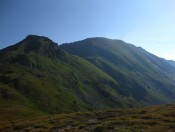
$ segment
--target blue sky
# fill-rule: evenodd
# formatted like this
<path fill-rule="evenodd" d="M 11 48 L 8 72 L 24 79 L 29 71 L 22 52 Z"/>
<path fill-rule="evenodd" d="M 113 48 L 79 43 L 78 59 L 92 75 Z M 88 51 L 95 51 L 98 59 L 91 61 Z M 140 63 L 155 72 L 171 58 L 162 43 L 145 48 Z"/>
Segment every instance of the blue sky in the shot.
<path fill-rule="evenodd" d="M 141 46 L 148 51 L 156 55 L 167 59 L 171 59 L 175 60 L 175 0 L 0 0 L 0 49 L 16 43 L 21 40 L 25 38 L 27 35 L 32 34 L 46 36 L 50 38 L 54 41 L 60 44 L 62 43 L 75 41 L 83 39 L 90 37 L 105 37 L 115 39 L 121 39 L 126 42 L 131 43 L 137 46 Z"/>

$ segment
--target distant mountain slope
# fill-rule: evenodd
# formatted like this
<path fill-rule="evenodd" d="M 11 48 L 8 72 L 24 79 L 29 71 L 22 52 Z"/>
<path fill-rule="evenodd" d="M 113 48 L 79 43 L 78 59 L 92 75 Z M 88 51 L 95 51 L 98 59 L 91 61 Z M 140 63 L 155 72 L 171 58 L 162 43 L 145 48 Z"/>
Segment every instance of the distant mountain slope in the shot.
<path fill-rule="evenodd" d="M 174 67 L 175 67 L 175 61 L 171 60 L 167 60 L 168 63 Z"/>
<path fill-rule="evenodd" d="M 66 44 L 61 45 L 60 47 L 71 54 L 80 56 L 91 62 L 110 76 L 115 80 L 119 82 L 119 87 L 123 90 L 121 94 L 127 97 L 131 97 L 132 98 L 141 104 L 153 104 L 158 103 L 175 102 L 175 80 L 174 82 L 175 75 L 175 71 L 173 67 L 163 59 L 159 58 L 154 55 L 147 52 L 144 49 L 133 46 L 135 45 L 128 44 L 120 40 L 115 40 L 104 38 L 89 38 L 84 40 L 72 43 Z"/>

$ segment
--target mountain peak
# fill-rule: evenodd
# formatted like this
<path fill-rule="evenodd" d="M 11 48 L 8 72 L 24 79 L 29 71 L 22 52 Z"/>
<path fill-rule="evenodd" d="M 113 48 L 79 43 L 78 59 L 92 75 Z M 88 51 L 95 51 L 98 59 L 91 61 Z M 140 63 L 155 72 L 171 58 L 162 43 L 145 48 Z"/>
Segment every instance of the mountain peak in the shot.
<path fill-rule="evenodd" d="M 51 50 L 49 49 L 54 50 L 54 49 L 57 50 L 58 48 L 58 44 L 57 44 L 50 39 L 46 37 L 42 36 L 32 35 L 28 35 L 24 40 L 20 42 L 22 44 L 20 44 L 22 48 L 23 46 L 24 50 L 24 51 L 28 53 L 28 52 L 35 51 L 40 52 L 42 50 Z"/>
<path fill-rule="evenodd" d="M 6 114 L 9 108 L 14 111 L 18 106 L 17 104 L 22 104 L 22 107 L 19 105 L 19 110 L 24 107 L 36 110 L 43 112 L 53 113 L 70 112 L 90 110 L 112 109 L 117 108 L 143 106 L 164 103 L 171 103 L 175 102 L 175 72 L 174 68 L 164 60 L 153 55 L 141 49 L 114 39 L 98 38 L 91 38 L 84 40 L 59 46 L 48 38 L 41 36 L 29 35 L 22 41 L 12 46 L 0 51 L 0 104 L 7 102 L 5 106 L 4 113 Z M 27 115 L 29 114 L 24 114 L 22 110 L 20 115 Z M 6 116 L 11 118 L 11 115 Z"/>
<path fill-rule="evenodd" d="M 64 54 L 59 47 L 57 43 L 54 42 L 50 39 L 48 37 L 35 35 L 28 35 L 22 42 L 23 48 L 24 46 L 24 51 L 27 53 L 33 51 L 31 52 L 36 52 L 50 57 L 53 58 L 60 58 L 60 54 L 62 56 L 61 54 Z"/>
<path fill-rule="evenodd" d="M 87 38 L 84 40 L 95 41 L 99 41 L 106 42 L 113 41 L 118 42 L 127 43 L 122 40 L 118 39 L 114 39 L 103 37 L 90 37 L 92 38 Z"/>
<path fill-rule="evenodd" d="M 10 54 L 7 52 L 12 51 L 17 51 L 19 55 L 20 54 L 27 54 L 32 52 L 46 56 L 47 56 L 53 59 L 63 59 L 64 57 L 64 52 L 59 48 L 58 44 L 54 42 L 50 39 L 46 37 L 42 36 L 32 35 L 28 35 L 27 37 L 20 42 L 16 44 L 6 48 L 1 51 L 4 53 Z"/>
<path fill-rule="evenodd" d="M 23 40 L 42 40 L 46 41 L 53 42 L 52 40 L 47 37 L 43 36 L 35 35 L 29 35 Z"/>
<path fill-rule="evenodd" d="M 27 35 L 26 38 L 30 38 L 37 37 L 42 37 L 44 36 L 35 35 L 29 34 L 31 35 Z"/>

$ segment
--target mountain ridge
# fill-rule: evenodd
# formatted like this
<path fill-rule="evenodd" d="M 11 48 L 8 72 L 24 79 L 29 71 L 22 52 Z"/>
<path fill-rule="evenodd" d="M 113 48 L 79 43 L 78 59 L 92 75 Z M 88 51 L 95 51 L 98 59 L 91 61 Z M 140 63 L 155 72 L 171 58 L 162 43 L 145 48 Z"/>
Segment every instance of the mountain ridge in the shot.
<path fill-rule="evenodd" d="M 155 56 L 155 55 L 149 53 L 141 48 L 137 48 L 136 46 L 129 44 L 125 43 L 124 41 L 109 39 L 101 40 L 94 38 L 90 39 L 87 39 L 80 41 L 72 43 L 66 44 L 61 45 L 60 47 L 70 53 L 74 55 L 77 55 L 82 57 L 88 60 L 105 72 L 106 72 L 115 79 L 120 79 L 120 81 L 122 81 L 120 78 L 115 76 L 118 74 L 122 77 L 124 73 L 121 73 L 122 69 L 128 72 L 132 71 L 133 72 L 144 72 L 145 74 L 149 73 L 148 77 L 148 79 L 151 73 L 149 71 L 153 72 L 147 68 L 151 68 L 155 70 L 153 74 L 157 74 L 156 71 L 157 73 L 156 69 L 161 74 L 163 70 L 163 74 L 167 73 L 172 75 L 175 73 L 174 68 L 170 65 L 164 60 Z M 155 77 L 160 78 L 156 75 L 153 76 L 156 76 L 151 78 L 154 79 Z M 110 72 L 109 69 L 114 69 Z M 91 45 L 93 47 L 89 48 Z M 89 46 L 88 48 L 87 45 L 89 45 Z M 106 67 L 103 66 L 106 65 Z M 132 80 L 132 78 L 129 79 Z M 129 82 L 129 80 L 126 81 Z M 132 72 L 131 75 L 133 74 Z M 123 77 L 126 78 L 128 77 Z"/>
<path fill-rule="evenodd" d="M 23 115 L 28 113 L 29 116 L 43 114 L 44 112 L 48 114 L 51 113 L 63 113 L 77 111 L 83 111 L 99 109 L 106 109 L 113 108 L 118 106 L 122 107 L 123 103 L 116 98 L 119 98 L 117 90 L 114 90 L 112 95 L 109 91 L 113 88 L 109 85 L 118 88 L 117 82 L 110 77 L 95 66 L 89 62 L 79 57 L 70 55 L 53 43 L 56 48 L 54 49 L 47 45 L 51 42 L 43 41 L 43 37 L 39 37 L 36 42 L 32 40 L 36 40 L 35 35 L 34 38 L 30 36 L 15 45 L 6 48 L 0 51 L 0 91 L 2 91 L 0 97 L 0 102 L 1 106 L 0 111 L 5 117 L 3 118 L 17 118 L 15 115 L 6 113 L 7 109 L 10 111 L 18 111 Z M 26 52 L 26 46 L 28 49 L 28 45 L 32 46 Z M 37 45 L 35 48 L 35 43 Z M 102 82 L 105 84 L 100 84 Z"/>
<path fill-rule="evenodd" d="M 30 117 L 44 115 L 51 113 L 67 113 L 81 111 L 91 111 L 95 110 L 134 107 L 138 107 L 156 104 L 171 103 L 175 101 L 174 92 L 175 94 L 175 84 L 173 80 L 174 76 L 173 67 L 169 64 L 153 55 L 148 53 L 141 48 L 137 48 L 133 45 L 129 45 L 123 41 L 118 40 L 114 40 L 98 37 L 93 39 L 89 38 L 82 41 L 75 42 L 72 44 L 68 45 L 69 50 L 65 49 L 65 44 L 59 45 L 46 37 L 34 35 L 29 35 L 23 40 L 16 44 L 1 50 L 0 51 L 0 103 L 1 105 L 0 112 L 3 116 L 2 119 L 17 119 L 23 117 Z M 14 111 L 18 111 L 19 115 L 13 115 Z M 120 44 L 118 46 L 114 45 L 114 41 Z M 76 54 L 70 53 L 69 49 Z M 78 47 L 76 47 L 78 42 Z"/>

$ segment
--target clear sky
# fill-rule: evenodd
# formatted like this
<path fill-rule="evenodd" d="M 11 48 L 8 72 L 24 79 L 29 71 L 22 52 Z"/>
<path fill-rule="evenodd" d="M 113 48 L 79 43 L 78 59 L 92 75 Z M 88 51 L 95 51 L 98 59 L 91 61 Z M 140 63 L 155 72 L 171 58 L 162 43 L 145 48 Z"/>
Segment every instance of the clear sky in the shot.
<path fill-rule="evenodd" d="M 27 35 L 32 34 L 46 36 L 50 38 L 54 41 L 60 44 L 62 43 L 75 41 L 83 39 L 90 37 L 105 37 L 115 39 L 121 39 L 126 42 L 131 43 L 137 46 L 141 46 L 148 51 L 156 55 L 167 59 L 171 59 L 175 60 L 175 0 L 0 0 L 0 49 L 16 43 L 21 40 L 25 38 Z"/>

